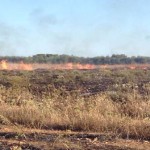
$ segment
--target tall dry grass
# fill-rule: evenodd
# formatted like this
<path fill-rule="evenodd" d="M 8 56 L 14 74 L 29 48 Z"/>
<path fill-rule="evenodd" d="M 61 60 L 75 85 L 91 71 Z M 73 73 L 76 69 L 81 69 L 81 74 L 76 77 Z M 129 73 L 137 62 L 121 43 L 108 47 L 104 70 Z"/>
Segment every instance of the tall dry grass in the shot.
<path fill-rule="evenodd" d="M 15 105 L 10 105 L 3 102 L 0 106 L 0 123 L 5 124 L 20 124 L 29 127 L 41 128 L 52 129 L 65 129 L 82 131 L 103 132 L 110 133 L 127 138 L 133 137 L 134 138 L 143 138 L 147 139 L 150 138 L 150 100 L 142 100 L 137 98 L 135 99 L 131 93 L 128 97 L 128 101 L 125 103 L 113 102 L 107 94 L 103 94 L 95 96 L 89 98 L 85 98 L 81 97 L 74 99 L 73 100 L 71 96 L 65 99 L 55 99 L 57 98 L 49 99 L 45 99 L 44 98 L 42 102 L 38 102 L 31 99 L 24 102 L 19 106 Z"/>

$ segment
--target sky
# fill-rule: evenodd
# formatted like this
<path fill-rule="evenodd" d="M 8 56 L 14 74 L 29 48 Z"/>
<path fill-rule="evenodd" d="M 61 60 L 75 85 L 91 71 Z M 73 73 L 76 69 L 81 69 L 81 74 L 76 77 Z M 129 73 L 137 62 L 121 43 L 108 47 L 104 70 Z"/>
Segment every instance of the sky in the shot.
<path fill-rule="evenodd" d="M 125 54 L 129 56 L 150 56 L 150 0 L 0 0 L 0 56 L 31 56 L 37 54 L 64 54 L 87 57 L 104 56 L 110 56 L 113 54 Z"/>

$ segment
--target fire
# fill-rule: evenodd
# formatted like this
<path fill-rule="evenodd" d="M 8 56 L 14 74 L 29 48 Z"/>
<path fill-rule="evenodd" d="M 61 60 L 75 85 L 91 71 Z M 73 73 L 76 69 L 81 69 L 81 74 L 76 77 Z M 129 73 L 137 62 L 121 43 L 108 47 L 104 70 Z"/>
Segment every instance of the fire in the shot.
<path fill-rule="evenodd" d="M 90 64 L 86 64 L 82 65 L 83 64 L 77 64 L 77 69 L 95 69 L 96 68 L 95 65 Z"/>
<path fill-rule="evenodd" d="M 33 70 L 33 68 L 31 64 L 26 64 L 23 62 L 22 61 L 19 65 L 19 70 Z"/>
<path fill-rule="evenodd" d="M 73 64 L 72 63 L 68 63 L 65 65 L 65 69 L 73 69 Z M 63 69 L 64 69 L 64 68 L 63 67 Z"/>
<path fill-rule="evenodd" d="M 109 66 L 106 64 L 104 65 L 100 65 L 100 68 L 105 69 Z"/>
<path fill-rule="evenodd" d="M 0 63 L 2 71 L 3 70 L 33 70 L 33 68 L 31 64 L 26 64 L 22 62 L 18 63 L 19 64 L 13 63 L 9 63 L 5 60 L 2 60 Z"/>
<path fill-rule="evenodd" d="M 82 64 L 78 63 L 76 64 L 70 63 L 65 64 L 62 68 L 63 69 L 95 69 L 95 65 L 89 64 Z"/>
<path fill-rule="evenodd" d="M 149 64 L 139 65 L 135 64 L 131 65 L 101 65 L 85 64 L 75 63 L 57 64 L 37 64 L 39 63 L 29 64 L 23 62 L 23 61 L 19 63 L 10 63 L 6 61 L 8 60 L 4 60 L 0 61 L 0 69 L 3 70 L 25 70 L 29 71 L 39 69 L 58 70 L 56 69 L 61 70 L 65 69 L 68 70 L 76 69 L 80 70 L 84 69 L 88 70 L 95 69 L 105 69 L 122 68 L 127 68 L 132 70 L 136 69 L 140 69 L 147 70 L 150 66 Z"/>
<path fill-rule="evenodd" d="M 50 64 L 48 68 L 49 69 L 56 69 L 60 70 L 64 69 L 68 70 L 77 69 L 81 70 L 79 69 L 95 69 L 96 67 L 96 66 L 91 64 L 87 64 L 73 63 L 67 63 L 65 64 Z"/>
<path fill-rule="evenodd" d="M 59 70 L 65 69 L 69 70 L 74 69 L 95 69 L 96 67 L 95 65 L 89 64 L 82 64 L 78 63 L 74 64 L 75 63 L 58 64 L 27 64 L 22 61 L 19 63 L 9 63 L 5 60 L 2 60 L 1 63 L 1 69 L 10 70 L 26 70 L 30 71 L 31 70 L 43 68 L 44 69 L 61 69 Z"/>
<path fill-rule="evenodd" d="M 1 63 L 1 68 L 5 70 L 9 69 L 8 68 L 8 65 L 6 60 L 2 60 Z"/>
<path fill-rule="evenodd" d="M 129 69 L 134 70 L 137 68 L 134 66 L 129 66 Z"/>

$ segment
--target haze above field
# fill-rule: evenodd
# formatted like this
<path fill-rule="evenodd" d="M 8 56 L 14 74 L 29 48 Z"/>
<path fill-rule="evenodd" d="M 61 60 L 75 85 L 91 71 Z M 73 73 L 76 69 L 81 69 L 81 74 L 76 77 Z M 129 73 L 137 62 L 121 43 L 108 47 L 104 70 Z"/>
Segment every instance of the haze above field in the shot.
<path fill-rule="evenodd" d="M 137 55 L 150 56 L 150 21 L 149 17 L 150 13 L 150 0 L 20 0 L 0 0 L 0 55 L 27 56 L 41 53 L 56 54 L 66 54 L 70 55 L 94 57 L 94 56 L 118 54 L 125 54 L 129 56 Z"/>

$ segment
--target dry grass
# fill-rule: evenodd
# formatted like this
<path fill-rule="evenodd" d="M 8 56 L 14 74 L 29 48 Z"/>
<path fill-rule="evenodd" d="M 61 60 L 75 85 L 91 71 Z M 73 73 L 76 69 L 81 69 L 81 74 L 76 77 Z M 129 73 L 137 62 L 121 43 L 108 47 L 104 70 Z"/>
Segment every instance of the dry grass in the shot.
<path fill-rule="evenodd" d="M 140 99 L 134 99 L 132 95 L 133 94 L 129 95 L 129 100 L 125 104 L 113 102 L 106 94 L 101 94 L 103 95 L 94 96 L 90 98 L 81 98 L 73 99 L 70 97 L 64 100 L 52 99 L 43 99 L 43 102 L 39 102 L 31 100 L 27 101 L 19 106 L 15 105 L 11 105 L 4 103 L 0 105 L 0 124 L 20 124 L 29 127 L 39 128 L 54 129 L 59 129 L 85 131 L 104 132 L 108 133 L 112 133 L 125 138 L 131 138 L 129 137 L 138 138 L 146 138 L 144 139 L 150 138 L 150 101 L 144 101 Z"/>

